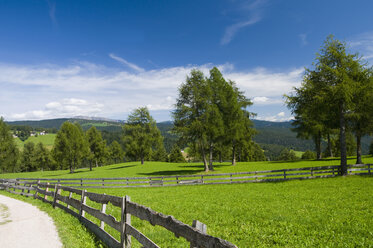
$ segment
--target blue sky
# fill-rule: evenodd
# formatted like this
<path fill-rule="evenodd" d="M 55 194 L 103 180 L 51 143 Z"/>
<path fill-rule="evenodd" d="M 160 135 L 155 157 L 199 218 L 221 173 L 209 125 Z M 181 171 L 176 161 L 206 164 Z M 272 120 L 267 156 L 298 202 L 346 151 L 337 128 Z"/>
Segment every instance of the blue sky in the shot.
<path fill-rule="evenodd" d="M 338 0 L 321 1 L 271 0 L 249 0 L 149 1 L 67 1 L 44 1 L 0 0 L 0 114 L 7 120 L 42 119 L 83 115 L 122 119 L 126 119 L 129 112 L 140 106 L 147 106 L 157 121 L 171 120 L 170 113 L 177 97 L 177 89 L 193 67 L 207 73 L 214 66 L 220 68 L 225 78 L 233 80 L 255 104 L 249 109 L 256 113 L 258 119 L 278 121 L 290 120 L 291 116 L 283 102 L 283 94 L 289 93 L 293 87 L 300 85 L 305 67 L 310 67 L 320 46 L 329 34 L 334 34 L 336 38 L 346 42 L 351 52 L 359 52 L 369 63 L 373 58 L 373 1 L 363 0 L 350 1 Z"/>

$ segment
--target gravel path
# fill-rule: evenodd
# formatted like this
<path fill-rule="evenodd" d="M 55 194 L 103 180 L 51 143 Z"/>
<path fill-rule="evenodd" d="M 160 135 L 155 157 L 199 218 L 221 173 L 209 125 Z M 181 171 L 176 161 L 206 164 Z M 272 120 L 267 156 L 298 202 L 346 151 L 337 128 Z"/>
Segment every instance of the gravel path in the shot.
<path fill-rule="evenodd" d="M 29 248 L 33 247 L 44 248 L 48 248 L 63 247 L 58 236 L 57 231 L 51 218 L 46 213 L 41 211 L 36 207 L 30 204 L 1 195 L 0 196 L 0 248 L 21 248 L 25 247 Z"/>

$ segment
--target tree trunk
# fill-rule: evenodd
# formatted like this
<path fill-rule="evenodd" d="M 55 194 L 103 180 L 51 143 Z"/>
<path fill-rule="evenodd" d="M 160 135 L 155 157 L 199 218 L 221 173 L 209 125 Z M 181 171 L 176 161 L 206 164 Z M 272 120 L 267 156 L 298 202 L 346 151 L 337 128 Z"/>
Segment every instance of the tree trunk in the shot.
<path fill-rule="evenodd" d="M 356 134 L 357 151 L 357 157 L 356 164 L 362 164 L 362 160 L 361 155 L 362 157 L 361 141 L 361 134 L 362 133 L 358 132 Z"/>
<path fill-rule="evenodd" d="M 145 156 L 141 155 L 141 165 L 145 164 L 144 163 L 144 157 Z"/>
<path fill-rule="evenodd" d="M 242 154 L 242 147 L 239 148 L 238 161 L 241 162 L 242 162 L 241 158 Z"/>
<path fill-rule="evenodd" d="M 89 159 L 90 171 L 92 171 L 92 161 L 90 160 Z"/>
<path fill-rule="evenodd" d="M 331 144 L 330 134 L 328 132 L 327 137 L 328 146 L 327 150 L 328 148 L 328 153 L 330 154 L 327 154 L 331 157 L 333 157 L 332 145 Z"/>
<path fill-rule="evenodd" d="M 347 175 L 347 156 L 346 137 L 346 131 L 345 114 L 343 110 L 343 105 L 341 106 L 340 115 L 340 143 L 341 161 L 341 174 L 343 175 Z"/>
<path fill-rule="evenodd" d="M 206 157 L 205 150 L 204 151 L 203 146 L 201 146 L 201 152 L 204 165 L 205 171 L 205 172 L 209 172 L 209 168 Z"/>
<path fill-rule="evenodd" d="M 316 152 L 317 156 L 317 160 L 321 160 L 322 158 L 321 149 L 322 151 L 321 146 L 321 131 L 319 131 L 317 135 L 314 137 L 315 145 Z"/>
<path fill-rule="evenodd" d="M 98 167 L 98 160 L 96 158 L 95 163 L 96 161 L 96 167 Z"/>
<path fill-rule="evenodd" d="M 213 171 L 214 170 L 213 167 L 213 145 L 214 144 L 210 143 L 209 152 L 209 170 Z"/>
<path fill-rule="evenodd" d="M 236 147 L 235 142 L 233 139 L 232 154 L 232 165 L 236 165 L 236 153 L 235 155 L 236 151 Z"/>
<path fill-rule="evenodd" d="M 219 162 L 222 163 L 223 162 L 222 157 L 222 152 L 220 150 L 219 155 Z"/>

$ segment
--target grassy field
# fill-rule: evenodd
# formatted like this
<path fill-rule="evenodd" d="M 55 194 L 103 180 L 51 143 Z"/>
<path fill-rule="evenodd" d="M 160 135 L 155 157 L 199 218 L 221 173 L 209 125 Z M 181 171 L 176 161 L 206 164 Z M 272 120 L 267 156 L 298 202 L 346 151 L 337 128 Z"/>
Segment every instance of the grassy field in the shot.
<path fill-rule="evenodd" d="M 189 225 L 196 219 L 206 224 L 208 228 L 208 234 L 225 239 L 241 247 L 373 247 L 373 177 L 355 176 L 342 177 L 273 183 L 242 184 L 232 185 L 211 185 L 147 188 L 105 189 L 87 190 L 97 192 L 120 196 L 129 195 L 132 201 L 142 204 L 165 214 L 171 215 Z M 197 174 L 204 173 L 202 164 L 173 164 L 153 162 L 146 162 L 143 166 L 138 163 L 126 163 L 96 168 L 91 172 L 87 169 L 80 169 L 76 174 L 70 174 L 66 171 L 24 173 L 20 174 L 4 174 L 0 177 L 114 177 L 164 175 L 187 174 Z M 215 173 L 292 168 L 312 166 L 339 165 L 339 160 L 330 159 L 321 161 L 267 162 L 240 163 L 236 166 L 232 166 L 227 163 L 217 164 Z M 177 239 L 174 235 L 160 227 L 154 227 L 133 217 L 133 225 L 162 247 L 189 247 L 184 238 Z M 109 204 L 107 212 L 119 219 L 120 215 L 119 210 Z M 372 163 L 373 157 L 364 157 L 364 163 Z M 110 232 L 118 239 L 119 234 L 106 227 L 104 228 Z M 91 206 L 99 207 L 99 205 L 88 201 Z M 349 163 L 354 164 L 354 158 L 350 158 Z M 134 240 L 134 247 L 141 247 Z"/>
<path fill-rule="evenodd" d="M 179 175 L 205 174 L 202 163 L 176 163 L 154 162 L 146 162 L 143 166 L 138 161 L 93 168 L 93 172 L 87 168 L 77 169 L 74 174 L 70 174 L 69 170 L 47 171 L 43 171 L 19 173 L 0 174 L 0 178 L 14 178 L 18 177 L 37 178 L 84 178 L 107 177 L 133 177 L 156 176 Z M 317 166 L 322 166 L 339 165 L 340 163 L 338 159 L 326 159 L 321 161 L 309 160 L 300 160 L 291 162 L 281 161 L 274 161 L 270 162 L 266 161 L 256 162 L 243 162 L 239 163 L 235 166 L 232 166 L 229 162 L 221 163 L 215 163 L 214 168 L 216 169 L 208 173 L 228 173 L 252 171 L 267 170 L 308 167 Z M 363 162 L 368 163 L 373 163 L 373 156 L 363 156 Z M 351 156 L 348 160 L 348 164 L 354 164 L 356 159 Z"/>
<path fill-rule="evenodd" d="M 40 142 L 44 144 L 45 145 L 47 149 L 51 150 L 53 146 L 56 135 L 57 134 L 47 134 L 45 135 L 40 135 L 36 137 L 34 136 L 30 137 L 24 142 L 17 138 L 15 140 L 16 143 L 18 148 L 22 151 L 25 143 L 30 142 L 32 142 L 36 144 Z"/>

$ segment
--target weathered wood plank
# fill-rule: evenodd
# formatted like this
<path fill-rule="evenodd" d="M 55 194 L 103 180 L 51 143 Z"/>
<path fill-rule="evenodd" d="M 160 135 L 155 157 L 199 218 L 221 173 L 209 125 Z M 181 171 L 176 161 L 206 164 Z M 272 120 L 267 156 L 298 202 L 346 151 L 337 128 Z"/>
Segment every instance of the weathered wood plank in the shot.
<path fill-rule="evenodd" d="M 100 228 L 95 224 L 87 219 L 83 217 L 80 217 L 79 214 L 66 207 L 62 205 L 57 203 L 56 206 L 64 210 L 80 220 L 80 222 L 97 236 L 107 247 L 114 248 L 120 248 L 120 244 L 116 239 L 106 232 Z"/>
<path fill-rule="evenodd" d="M 135 216 L 141 219 L 149 222 L 153 225 L 158 225 L 163 227 L 172 232 L 177 236 L 183 237 L 190 242 L 194 242 L 198 246 L 209 248 L 216 247 L 236 247 L 236 246 L 225 240 L 208 235 L 201 232 L 195 229 L 190 226 L 185 224 L 171 216 L 162 214 L 155 211 L 147 207 L 138 204 L 133 202 L 127 202 L 127 210 L 130 214 Z"/>
<path fill-rule="evenodd" d="M 92 201 L 94 201 L 98 203 L 102 203 L 107 204 L 110 202 L 111 204 L 115 206 L 120 207 L 121 205 L 122 198 L 120 197 L 110 195 L 94 193 L 90 192 L 85 192 L 86 196 Z M 103 187 L 104 186 L 100 186 L 99 188 Z"/>
<path fill-rule="evenodd" d="M 143 234 L 132 226 L 128 224 L 126 224 L 125 231 L 126 229 L 126 234 L 128 234 L 132 236 L 141 243 L 144 247 L 149 248 L 158 248 L 160 247 L 153 242 L 153 241 L 148 238 Z"/>
<path fill-rule="evenodd" d="M 103 213 L 99 210 L 83 204 L 82 206 L 82 210 L 86 211 L 87 213 L 100 220 L 103 221 L 110 226 L 119 232 L 121 231 L 120 224 L 113 216 L 106 214 Z"/>
<path fill-rule="evenodd" d="M 67 204 L 73 207 L 78 210 L 80 210 L 81 206 L 81 202 L 78 200 L 73 198 L 69 198 L 65 196 L 58 195 L 57 198 L 58 199 Z"/>

